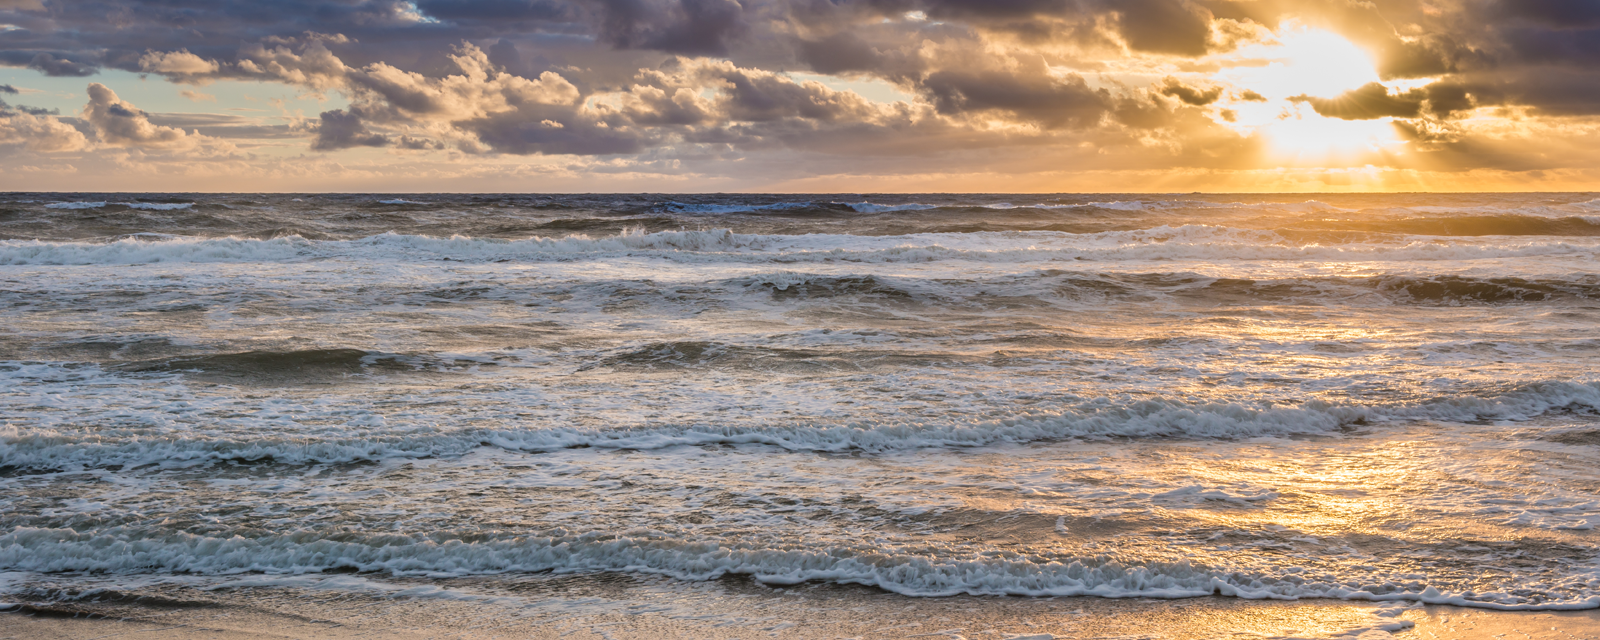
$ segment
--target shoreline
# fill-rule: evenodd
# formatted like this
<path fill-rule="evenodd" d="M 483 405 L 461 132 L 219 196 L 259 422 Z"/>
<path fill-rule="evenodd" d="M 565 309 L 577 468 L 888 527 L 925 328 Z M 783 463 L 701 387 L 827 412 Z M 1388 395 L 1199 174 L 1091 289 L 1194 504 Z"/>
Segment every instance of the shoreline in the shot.
<path fill-rule="evenodd" d="M 698 583 L 622 574 L 538 576 L 503 583 L 483 580 L 409 581 L 385 586 L 406 588 L 383 595 L 358 590 L 364 580 L 337 580 L 317 588 L 249 587 L 216 590 L 184 586 L 101 592 L 100 600 L 35 603 L 0 615 L 0 639 L 64 640 L 107 637 L 172 640 L 263 638 L 605 638 L 616 640 L 775 638 L 912 638 L 1047 640 L 1066 638 L 1228 638 L 1381 639 L 1496 638 L 1600 640 L 1600 609 L 1569 611 L 1501 611 L 1441 605 L 1330 600 L 1247 600 L 1218 596 L 1178 599 L 1070 597 L 1040 598 L 977 596 L 913 598 L 862 586 L 819 583 L 776 588 L 738 577 Z"/>

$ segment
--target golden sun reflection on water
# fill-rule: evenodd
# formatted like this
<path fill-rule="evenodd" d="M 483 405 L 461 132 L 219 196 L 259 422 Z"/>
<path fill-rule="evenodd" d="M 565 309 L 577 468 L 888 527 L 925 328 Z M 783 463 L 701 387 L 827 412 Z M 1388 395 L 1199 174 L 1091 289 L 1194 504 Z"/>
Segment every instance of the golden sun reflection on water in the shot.
<path fill-rule="evenodd" d="M 1373 533 L 1393 534 L 1395 525 L 1409 521 L 1412 508 L 1393 497 L 1407 485 L 1422 481 L 1417 459 L 1434 455 L 1418 442 L 1390 442 L 1385 448 L 1361 450 L 1315 460 L 1290 460 L 1263 458 L 1244 464 L 1221 465 L 1213 469 L 1198 468 L 1194 471 L 1219 484 L 1246 482 L 1277 486 L 1280 496 L 1264 509 L 1244 511 L 1195 510 L 1184 515 L 1232 527 L 1245 528 L 1283 527 L 1315 536 Z"/>

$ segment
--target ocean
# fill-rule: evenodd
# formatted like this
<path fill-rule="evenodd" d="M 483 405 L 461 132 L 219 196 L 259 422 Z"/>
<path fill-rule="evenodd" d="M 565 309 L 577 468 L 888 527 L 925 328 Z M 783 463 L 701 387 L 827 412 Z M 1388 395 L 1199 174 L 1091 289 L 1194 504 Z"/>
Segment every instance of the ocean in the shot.
<path fill-rule="evenodd" d="M 710 590 L 822 588 L 914 603 L 1087 596 L 1144 599 L 1223 598 L 1374 603 L 1379 617 L 1421 603 L 1504 610 L 1600 609 L 1600 194 L 354 195 L 0 193 L 0 601 L 11 607 L 301 592 L 390 603 L 432 598 L 558 618 L 584 606 L 551 584 L 574 578 L 631 583 L 667 608 Z"/>

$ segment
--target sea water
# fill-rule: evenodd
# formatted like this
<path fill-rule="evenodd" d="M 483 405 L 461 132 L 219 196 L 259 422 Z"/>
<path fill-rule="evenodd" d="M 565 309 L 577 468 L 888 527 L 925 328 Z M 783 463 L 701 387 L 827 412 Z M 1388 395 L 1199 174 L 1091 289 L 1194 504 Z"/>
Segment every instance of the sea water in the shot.
<path fill-rule="evenodd" d="M 326 577 L 324 588 L 415 589 L 416 582 L 473 576 L 480 591 L 539 572 L 652 575 L 686 583 L 740 575 L 769 585 L 815 581 L 864 585 L 904 595 L 1310 598 L 1439 603 L 1499 609 L 1600 608 L 1600 200 L 1596 194 L 1424 195 L 405 195 L 0 194 L 0 601 L 33 601 L 162 584 L 269 585 Z"/>

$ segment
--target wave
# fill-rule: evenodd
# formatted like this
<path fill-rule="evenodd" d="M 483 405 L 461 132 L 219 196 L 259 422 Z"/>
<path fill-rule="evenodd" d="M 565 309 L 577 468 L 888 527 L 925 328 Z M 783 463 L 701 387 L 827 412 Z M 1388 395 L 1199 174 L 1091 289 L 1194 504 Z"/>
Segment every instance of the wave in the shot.
<path fill-rule="evenodd" d="M 741 234 L 725 229 L 644 233 L 640 229 L 603 237 L 576 235 L 558 238 L 537 237 L 517 240 L 457 236 L 448 238 L 387 233 L 355 240 L 313 241 L 295 235 L 262 240 L 233 237 L 160 239 L 124 238 L 109 242 L 0 241 L 0 265 L 76 265 L 172 262 L 264 262 L 346 256 L 384 259 L 402 254 L 411 259 L 498 260 L 568 259 L 597 254 L 652 256 L 699 262 L 926 262 L 944 260 L 1009 262 L 1096 260 L 1314 260 L 1355 261 L 1465 260 L 1541 256 L 1593 257 L 1600 254 L 1600 245 L 1563 240 L 1533 239 L 1514 241 L 1444 241 L 1420 239 L 1330 245 L 1297 243 L 1276 232 L 1197 225 L 1082 234 L 1051 232 L 995 232 L 889 236 Z"/>
<path fill-rule="evenodd" d="M 659 204 L 656 208 L 665 212 L 703 215 L 712 214 L 727 214 L 772 211 L 788 211 L 813 207 L 818 205 L 810 201 L 792 202 L 783 202 L 764 204 L 754 204 L 738 203 L 732 204 L 686 203 L 671 201 Z"/>
<path fill-rule="evenodd" d="M 106 208 L 112 206 L 126 207 L 130 209 L 167 211 L 172 210 L 185 210 L 195 206 L 195 203 L 159 203 L 137 202 L 115 202 L 100 201 L 96 202 L 60 202 L 44 205 L 48 209 L 55 209 L 76 210 Z"/>
<path fill-rule="evenodd" d="M 1600 297 L 1600 284 L 1591 279 L 1587 281 L 1544 281 L 1515 278 L 1472 278 L 1455 276 L 1419 277 L 1383 276 L 1368 279 L 1367 283 L 1378 290 L 1413 300 L 1447 303 L 1474 302 L 1498 303 L 1543 301 L 1560 297 L 1569 297 L 1587 299 Z"/>
<path fill-rule="evenodd" d="M 239 353 L 180 357 L 122 364 L 117 369 L 133 372 L 167 372 L 188 371 L 224 377 L 282 376 L 314 377 L 360 373 L 379 354 L 353 349 L 312 349 L 293 351 L 252 351 Z"/>
<path fill-rule="evenodd" d="M 914 203 L 889 205 L 866 202 L 832 204 L 842 204 L 859 213 L 887 213 L 907 211 L 917 211 L 941 208 L 941 205 Z M 949 205 L 942 205 L 949 208 Z"/>
<path fill-rule="evenodd" d="M 1600 217 L 1593 218 L 1573 216 L 1559 217 L 1513 214 L 1400 218 L 1394 219 L 1347 219 L 1306 221 L 1298 222 L 1286 229 L 1302 230 L 1306 229 L 1429 236 L 1600 236 Z"/>
<path fill-rule="evenodd" d="M 1235 404 L 1195 404 L 1159 398 L 1114 406 L 1090 403 L 1055 410 L 1024 412 L 1004 419 L 967 422 L 902 422 L 872 421 L 754 426 L 711 424 L 664 424 L 614 428 L 544 427 L 467 428 L 456 431 L 396 431 L 387 436 L 360 430 L 331 430 L 311 441 L 297 437 L 242 438 L 229 432 L 172 431 L 141 434 L 125 440 L 53 430 L 49 425 L 0 426 L 0 469 L 49 470 L 264 460 L 285 464 L 334 463 L 459 456 L 483 446 L 526 452 L 543 452 L 570 448 L 653 449 L 685 445 L 756 444 L 810 452 L 876 452 L 945 447 L 961 448 L 1070 439 L 1145 438 L 1221 439 L 1329 434 L 1354 425 L 1417 420 L 1468 422 L 1483 420 L 1527 420 L 1553 412 L 1600 410 L 1600 383 L 1549 382 L 1530 385 L 1499 397 L 1453 396 L 1417 404 L 1391 406 L 1342 404 L 1313 401 L 1296 408 L 1261 409 Z M 80 381 L 105 375 L 92 368 L 62 370 L 34 365 L 11 376 L 55 376 Z M 654 354 L 647 348 L 633 352 L 633 364 L 642 357 L 679 358 L 685 355 L 681 349 Z M 692 357 L 720 357 L 702 350 Z"/>
<path fill-rule="evenodd" d="M 1335 303 L 1352 296 L 1377 293 L 1396 304 L 1436 304 L 1441 305 L 1529 303 L 1566 299 L 1582 300 L 1600 298 L 1600 280 L 1596 276 L 1577 274 L 1565 279 L 1483 278 L 1449 275 L 1432 276 L 1392 275 L 1341 278 L 1337 277 L 1297 278 L 1262 280 L 1205 277 L 1179 274 L 1152 274 L 1117 276 L 1096 276 L 1059 271 L 1046 271 L 1041 276 L 1068 276 L 1073 286 L 1091 287 L 1097 292 L 1105 292 L 1107 282 L 1122 287 L 1114 292 L 1129 295 L 1165 292 L 1191 298 L 1221 302 L 1238 298 L 1272 302 Z"/>
<path fill-rule="evenodd" d="M 1009 202 L 963 202 L 931 203 L 919 202 L 888 204 L 867 201 L 849 202 L 788 201 L 772 203 L 686 203 L 671 201 L 657 205 L 658 209 L 668 212 L 706 215 L 766 212 L 783 212 L 812 209 L 843 210 L 866 214 L 877 214 L 942 210 L 956 212 L 979 210 L 1100 210 L 1122 212 L 1154 212 L 1181 209 L 1220 209 L 1269 210 L 1285 212 L 1309 213 L 1349 211 L 1313 200 L 1297 203 L 1260 203 L 1218 202 L 1191 200 L 1111 200 L 1074 203 L 1052 203 L 1042 202 L 1020 205 Z"/>
<path fill-rule="evenodd" d="M 790 585 L 813 581 L 866 585 L 909 596 L 1076 596 L 1179 598 L 1218 595 L 1254 599 L 1330 598 L 1377 601 L 1406 601 L 1513 610 L 1567 610 L 1600 608 L 1600 597 L 1540 584 L 1518 584 L 1516 590 L 1451 593 L 1429 585 L 1423 577 L 1336 576 L 1262 567 L 1214 567 L 1188 560 L 1166 561 L 1111 555 L 1069 557 L 1057 554 L 1020 555 L 973 552 L 940 555 L 866 543 L 821 546 L 795 542 L 705 538 L 665 528 L 583 532 L 555 529 L 518 536 L 447 530 L 419 534 L 343 532 L 334 535 L 311 529 L 228 537 L 120 526 L 86 532 L 60 528 L 17 527 L 0 535 L 0 570 L 43 572 L 179 573 L 221 576 L 255 573 L 283 575 L 355 570 L 401 576 L 450 577 L 545 572 L 622 572 L 655 574 L 691 581 L 714 580 L 727 575 L 748 575 L 765 584 Z"/>
<path fill-rule="evenodd" d="M 789 272 L 780 272 L 731 280 L 732 285 L 769 290 L 775 298 L 800 297 L 865 296 L 887 297 L 908 300 L 917 296 L 906 289 L 891 283 L 889 278 L 872 275 L 857 275 L 835 276 Z"/>
<path fill-rule="evenodd" d="M 296 235 L 263 240 L 230 237 L 209 239 L 193 238 L 171 239 L 153 239 L 146 237 L 125 237 L 109 242 L 57 242 L 10 240 L 0 241 L 0 265 L 55 265 L 140 264 L 170 262 L 274 262 L 305 257 L 314 243 Z"/>

